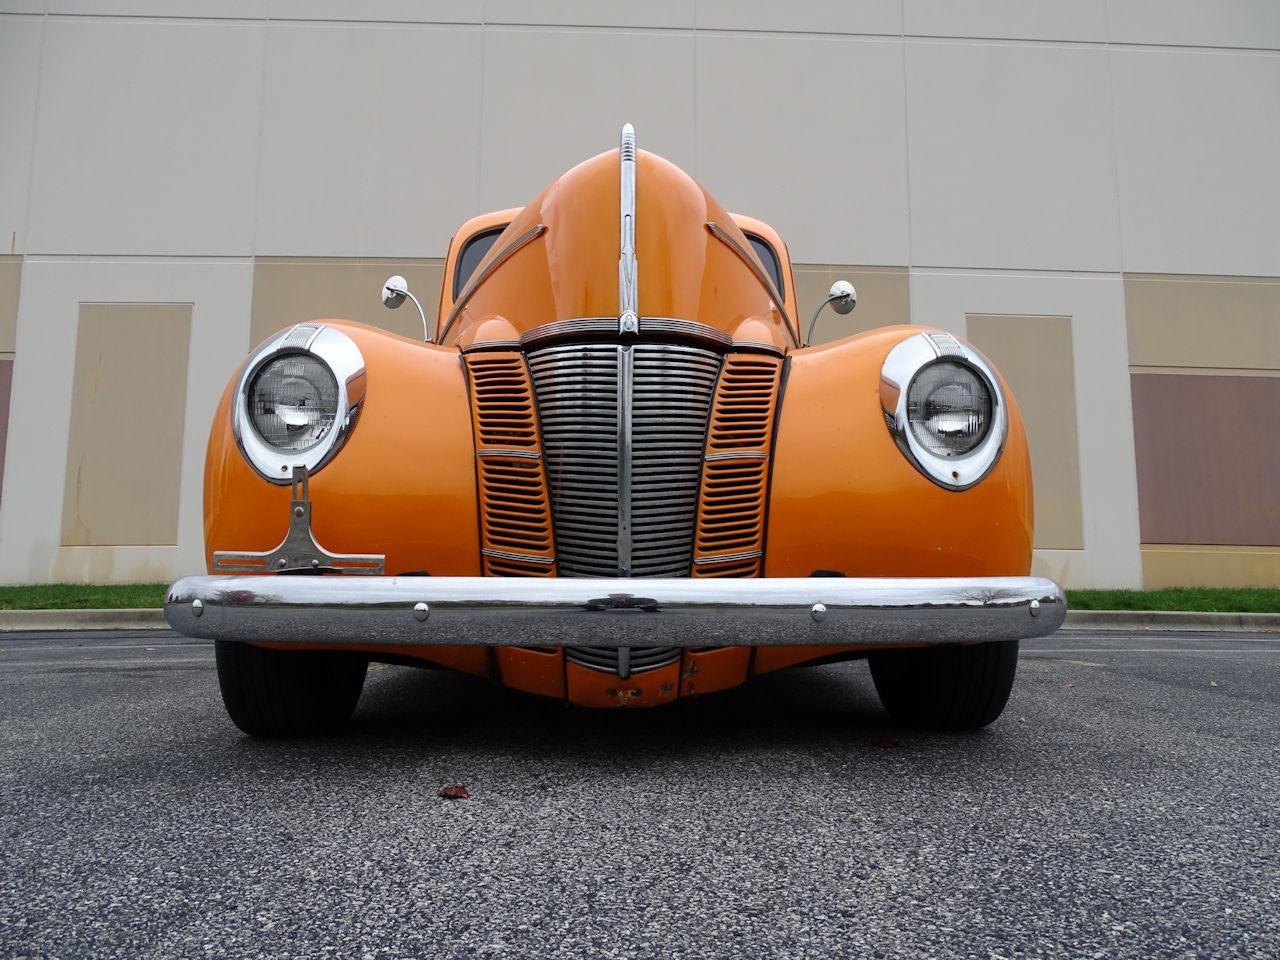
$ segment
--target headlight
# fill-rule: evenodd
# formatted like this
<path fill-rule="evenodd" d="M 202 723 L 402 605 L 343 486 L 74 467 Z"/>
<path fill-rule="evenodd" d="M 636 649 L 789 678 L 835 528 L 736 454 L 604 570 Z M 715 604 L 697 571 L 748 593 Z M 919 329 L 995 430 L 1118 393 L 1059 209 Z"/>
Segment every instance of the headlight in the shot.
<path fill-rule="evenodd" d="M 294 468 L 300 466 L 313 474 L 338 452 L 354 425 L 364 396 L 366 367 L 355 341 L 338 329 L 321 324 L 301 324 L 273 338 L 252 356 L 240 381 L 233 416 L 233 432 L 246 459 L 264 478 L 281 484 L 290 482 Z"/>
<path fill-rule="evenodd" d="M 978 482 L 994 466 L 1002 450 L 1007 429 L 1007 412 L 996 376 L 979 352 L 948 333 L 933 331 L 910 336 L 891 349 L 881 371 L 880 399 L 889 431 L 902 452 L 925 476 L 947 489 L 963 490 Z"/>
<path fill-rule="evenodd" d="M 970 452 L 986 438 L 991 427 L 993 405 L 991 392 L 982 378 L 972 368 L 953 361 L 940 360 L 926 366 L 918 372 L 908 387 L 907 415 L 911 430 L 917 441 L 931 453 L 941 457 L 956 457 Z"/>
<path fill-rule="evenodd" d="M 248 409 L 253 428 L 261 439 L 275 449 L 286 451 L 303 451 L 322 441 L 333 427 L 338 407 L 338 393 L 336 380 L 327 366 L 310 354 L 290 354 L 270 361 L 261 367 L 248 387 Z"/>

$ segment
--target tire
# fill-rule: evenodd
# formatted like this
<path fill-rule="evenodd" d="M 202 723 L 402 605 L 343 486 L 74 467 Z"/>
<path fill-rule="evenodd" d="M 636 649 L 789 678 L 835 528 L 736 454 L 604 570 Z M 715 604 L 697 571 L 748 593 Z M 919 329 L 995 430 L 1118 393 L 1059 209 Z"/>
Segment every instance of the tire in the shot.
<path fill-rule="evenodd" d="M 238 728 L 249 735 L 263 737 L 310 737 L 334 732 L 346 724 L 354 711 L 361 693 L 368 662 L 362 655 L 344 652 L 275 650 L 239 642 L 215 641 L 215 653 L 220 691 L 228 714 Z"/>
<path fill-rule="evenodd" d="M 974 730 L 988 725 L 1000 715 L 1006 705 L 1015 677 L 1019 645 L 1017 640 L 968 645 L 890 650 L 871 654 L 868 659 L 873 679 L 882 703 L 892 719 L 901 724 L 922 729 L 949 731 Z"/>

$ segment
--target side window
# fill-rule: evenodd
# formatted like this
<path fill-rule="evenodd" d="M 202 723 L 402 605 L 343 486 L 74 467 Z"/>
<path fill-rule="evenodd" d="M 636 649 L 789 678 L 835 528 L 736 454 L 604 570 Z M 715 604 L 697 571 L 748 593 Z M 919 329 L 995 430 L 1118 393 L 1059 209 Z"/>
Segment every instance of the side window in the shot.
<path fill-rule="evenodd" d="M 458 257 L 453 284 L 453 300 L 457 300 L 479 264 L 488 253 L 498 238 L 505 229 L 504 225 L 484 230 L 471 236 L 463 245 Z"/>
<path fill-rule="evenodd" d="M 748 232 L 744 234 L 751 245 L 753 251 L 759 257 L 781 298 L 785 299 L 785 287 L 783 283 L 779 258 L 771 245 L 760 236 Z"/>

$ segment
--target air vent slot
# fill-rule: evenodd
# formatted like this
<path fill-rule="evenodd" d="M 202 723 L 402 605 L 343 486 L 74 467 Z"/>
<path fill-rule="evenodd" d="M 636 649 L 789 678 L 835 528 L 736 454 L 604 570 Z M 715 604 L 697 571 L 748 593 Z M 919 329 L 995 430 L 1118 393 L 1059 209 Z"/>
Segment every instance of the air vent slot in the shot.
<path fill-rule="evenodd" d="M 470 382 L 480 504 L 482 568 L 486 576 L 556 576 L 553 534 L 546 479 L 539 445 L 538 424 L 532 389 L 523 355 L 511 352 L 464 354 Z"/>
<path fill-rule="evenodd" d="M 782 359 L 754 354 L 735 354 L 727 357 L 716 388 L 706 443 L 695 542 L 693 577 L 754 577 L 762 573 L 768 473 L 782 364 Z"/>

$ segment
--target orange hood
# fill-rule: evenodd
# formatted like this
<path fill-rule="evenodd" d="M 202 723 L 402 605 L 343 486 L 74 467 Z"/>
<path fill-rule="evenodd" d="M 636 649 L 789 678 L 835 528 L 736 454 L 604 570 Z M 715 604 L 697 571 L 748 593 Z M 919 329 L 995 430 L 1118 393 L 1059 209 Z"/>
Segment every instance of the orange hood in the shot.
<path fill-rule="evenodd" d="M 550 323 L 595 318 L 617 320 L 620 314 L 619 275 L 621 200 L 620 150 L 613 150 L 583 162 L 558 178 L 516 216 L 478 267 L 447 321 L 441 342 L 465 346 L 481 342 L 508 341 Z M 731 216 L 694 180 L 676 165 L 645 151 L 636 152 L 635 238 L 640 336 L 646 335 L 646 319 L 667 318 L 700 323 L 743 343 L 767 343 L 783 351 L 795 345 L 772 284 L 746 238 Z"/>

